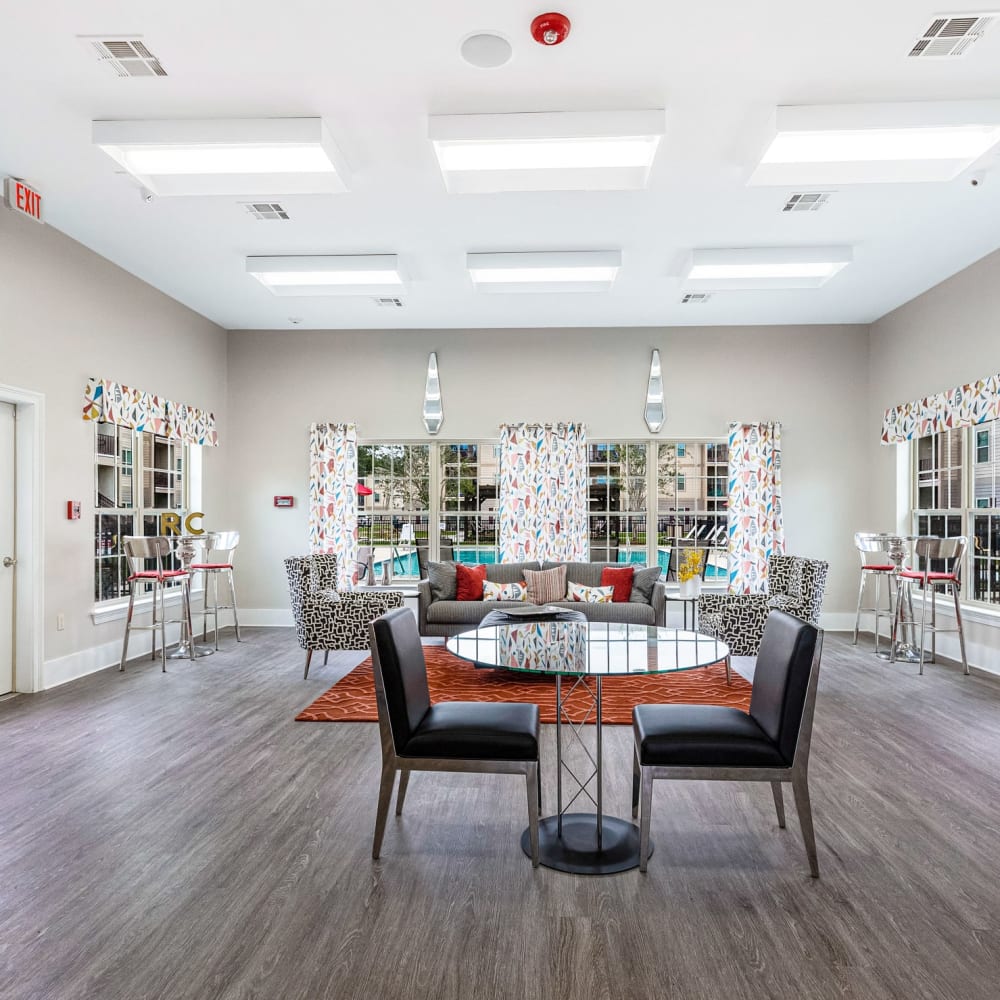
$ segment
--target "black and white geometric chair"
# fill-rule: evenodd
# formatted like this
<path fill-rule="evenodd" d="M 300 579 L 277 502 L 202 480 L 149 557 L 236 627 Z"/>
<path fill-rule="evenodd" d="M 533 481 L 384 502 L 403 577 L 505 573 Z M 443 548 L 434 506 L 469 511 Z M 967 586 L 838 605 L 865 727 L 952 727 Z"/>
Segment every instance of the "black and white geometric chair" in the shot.
<path fill-rule="evenodd" d="M 699 599 L 699 631 L 728 643 L 732 656 L 757 656 L 768 615 L 773 610 L 782 610 L 814 625 L 818 625 L 829 567 L 828 562 L 793 556 L 773 555 L 768 560 L 768 593 L 758 594 L 703 593 Z"/>
<path fill-rule="evenodd" d="M 337 556 L 330 554 L 316 554 L 309 556 L 284 559 L 298 643 L 306 652 L 304 679 L 308 678 L 311 658 L 313 651 L 348 650 L 367 650 L 370 642 L 368 627 L 371 622 L 389 610 L 403 606 L 403 594 L 395 591 L 340 592 L 336 589 L 337 573 Z"/>

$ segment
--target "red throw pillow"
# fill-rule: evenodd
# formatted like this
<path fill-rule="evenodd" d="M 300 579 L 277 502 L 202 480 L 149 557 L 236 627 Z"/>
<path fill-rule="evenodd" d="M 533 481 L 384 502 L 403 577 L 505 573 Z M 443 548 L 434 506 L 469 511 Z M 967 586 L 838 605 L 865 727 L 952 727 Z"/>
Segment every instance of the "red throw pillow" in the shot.
<path fill-rule="evenodd" d="M 600 586 L 614 586 L 612 603 L 629 603 L 632 588 L 634 568 L 630 566 L 620 568 L 605 567 L 601 571 Z"/>
<path fill-rule="evenodd" d="M 468 566 L 461 563 L 456 563 L 456 600 L 461 601 L 483 601 L 483 584 L 486 579 L 486 564 Z"/>

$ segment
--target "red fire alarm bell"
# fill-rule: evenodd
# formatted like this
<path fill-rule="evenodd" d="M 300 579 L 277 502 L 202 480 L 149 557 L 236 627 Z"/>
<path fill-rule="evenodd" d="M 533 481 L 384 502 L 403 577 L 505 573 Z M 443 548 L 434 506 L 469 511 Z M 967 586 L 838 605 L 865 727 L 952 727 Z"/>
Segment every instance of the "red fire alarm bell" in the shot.
<path fill-rule="evenodd" d="M 294 506 L 294 500 L 293 496 L 274 496 L 273 501 L 273 506 L 277 508 L 290 508 Z"/>
<path fill-rule="evenodd" d="M 72 520 L 78 520 L 81 516 L 81 502 L 69 500 L 71 501 L 67 501 L 67 519 Z"/>

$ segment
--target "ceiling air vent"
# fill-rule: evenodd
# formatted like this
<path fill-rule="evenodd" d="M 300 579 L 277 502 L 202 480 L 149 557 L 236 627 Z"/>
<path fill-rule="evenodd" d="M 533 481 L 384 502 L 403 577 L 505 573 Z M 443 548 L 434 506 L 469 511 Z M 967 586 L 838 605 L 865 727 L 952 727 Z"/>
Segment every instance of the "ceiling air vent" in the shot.
<path fill-rule="evenodd" d="M 400 298 L 394 297 L 375 297 L 374 300 L 379 307 L 403 307 L 403 302 Z"/>
<path fill-rule="evenodd" d="M 281 204 L 275 203 L 243 203 L 247 209 L 248 213 L 258 220 L 289 220 L 289 216 Z"/>
<path fill-rule="evenodd" d="M 167 73 L 157 57 L 151 53 L 140 39 L 128 36 L 77 36 L 86 47 L 97 55 L 99 63 L 106 66 L 119 78 L 130 77 L 166 77 Z"/>
<path fill-rule="evenodd" d="M 827 204 L 831 192 L 808 192 L 792 194 L 782 208 L 782 212 L 812 212 L 817 211 Z"/>
<path fill-rule="evenodd" d="M 687 293 L 682 296 L 681 304 L 704 304 L 708 302 L 712 296 L 711 293 Z"/>
<path fill-rule="evenodd" d="M 909 53 L 909 57 L 955 57 L 964 55 L 975 42 L 983 36 L 1000 12 L 984 12 L 972 14 L 957 14 L 937 15 L 913 46 Z"/>

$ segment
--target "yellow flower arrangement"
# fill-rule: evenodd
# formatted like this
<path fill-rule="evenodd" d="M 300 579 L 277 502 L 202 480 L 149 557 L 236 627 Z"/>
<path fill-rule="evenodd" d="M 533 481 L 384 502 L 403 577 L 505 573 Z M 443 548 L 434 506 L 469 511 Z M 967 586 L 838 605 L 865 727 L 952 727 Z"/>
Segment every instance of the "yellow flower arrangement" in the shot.
<path fill-rule="evenodd" d="M 703 552 L 691 549 L 685 553 L 678 570 L 678 578 L 680 582 L 686 582 L 700 577 L 703 559 Z"/>

